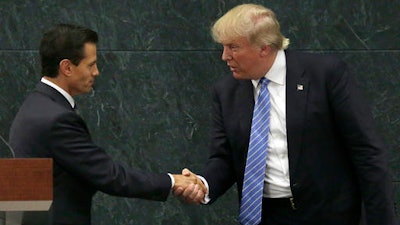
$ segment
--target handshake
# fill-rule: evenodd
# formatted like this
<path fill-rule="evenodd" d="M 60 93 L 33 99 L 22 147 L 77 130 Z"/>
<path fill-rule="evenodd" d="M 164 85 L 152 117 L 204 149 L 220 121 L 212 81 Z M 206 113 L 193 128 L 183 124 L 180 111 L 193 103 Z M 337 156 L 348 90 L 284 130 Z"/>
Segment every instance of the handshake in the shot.
<path fill-rule="evenodd" d="M 205 195 L 209 193 L 203 181 L 196 175 L 186 168 L 182 170 L 182 174 L 173 174 L 175 182 L 174 186 L 172 191 L 173 191 L 174 196 L 178 197 L 186 203 L 195 204 L 197 205 L 201 203 L 204 203 L 205 199 Z"/>

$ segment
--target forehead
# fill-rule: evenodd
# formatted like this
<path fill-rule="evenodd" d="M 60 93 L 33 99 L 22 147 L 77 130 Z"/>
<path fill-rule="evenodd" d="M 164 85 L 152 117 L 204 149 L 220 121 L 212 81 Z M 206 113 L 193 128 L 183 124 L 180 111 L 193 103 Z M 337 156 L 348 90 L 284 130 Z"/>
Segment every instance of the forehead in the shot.
<path fill-rule="evenodd" d="M 97 50 L 97 48 L 95 43 L 85 43 L 84 48 L 84 54 L 85 58 L 90 58 L 88 59 L 96 58 Z"/>
<path fill-rule="evenodd" d="M 85 52 L 96 52 L 96 44 L 94 43 L 88 42 L 84 44 L 84 48 Z"/>

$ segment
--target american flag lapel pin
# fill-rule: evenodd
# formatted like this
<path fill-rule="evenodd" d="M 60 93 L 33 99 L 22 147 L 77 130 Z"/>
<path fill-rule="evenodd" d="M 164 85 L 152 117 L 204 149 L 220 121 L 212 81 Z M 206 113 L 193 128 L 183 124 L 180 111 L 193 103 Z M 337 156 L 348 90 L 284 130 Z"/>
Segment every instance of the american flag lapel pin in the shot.
<path fill-rule="evenodd" d="M 297 84 L 297 91 L 303 91 L 304 87 L 302 84 Z"/>

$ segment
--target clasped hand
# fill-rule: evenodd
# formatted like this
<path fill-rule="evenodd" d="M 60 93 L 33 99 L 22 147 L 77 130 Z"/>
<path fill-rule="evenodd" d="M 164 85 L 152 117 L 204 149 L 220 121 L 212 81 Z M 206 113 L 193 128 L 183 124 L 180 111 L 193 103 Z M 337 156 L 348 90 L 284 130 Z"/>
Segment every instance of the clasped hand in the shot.
<path fill-rule="evenodd" d="M 178 197 L 182 200 L 187 203 L 194 204 L 199 204 L 203 202 L 205 197 L 206 192 L 207 194 L 207 189 L 202 181 L 198 178 L 196 174 L 193 173 L 189 170 L 185 168 L 185 169 L 182 170 L 182 174 L 174 174 L 173 176 L 175 180 L 175 183 L 173 188 L 173 192 L 174 196 Z"/>

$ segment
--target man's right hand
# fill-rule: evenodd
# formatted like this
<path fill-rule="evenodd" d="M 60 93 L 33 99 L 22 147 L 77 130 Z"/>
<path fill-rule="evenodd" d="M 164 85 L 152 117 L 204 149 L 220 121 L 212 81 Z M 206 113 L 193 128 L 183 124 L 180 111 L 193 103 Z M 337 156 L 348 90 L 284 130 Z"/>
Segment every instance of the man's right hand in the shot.
<path fill-rule="evenodd" d="M 182 175 L 178 175 L 174 174 L 175 184 L 173 188 L 174 197 L 175 196 L 179 197 L 182 200 L 187 203 L 194 204 L 199 204 L 203 202 L 205 197 L 206 192 L 207 194 L 207 189 L 202 181 L 198 178 L 196 174 L 193 173 L 189 170 L 185 168 L 185 169 L 182 170 Z"/>

